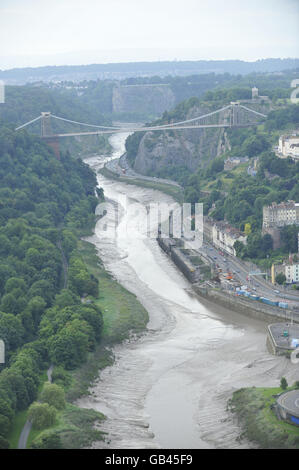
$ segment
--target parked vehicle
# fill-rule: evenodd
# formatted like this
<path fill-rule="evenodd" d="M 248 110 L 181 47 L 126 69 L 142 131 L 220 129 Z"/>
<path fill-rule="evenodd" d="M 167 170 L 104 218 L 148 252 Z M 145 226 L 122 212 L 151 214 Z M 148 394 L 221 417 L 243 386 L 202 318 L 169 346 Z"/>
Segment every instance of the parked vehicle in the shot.
<path fill-rule="evenodd" d="M 278 305 L 279 307 L 287 309 L 288 307 L 288 303 L 282 302 L 278 302 Z"/>

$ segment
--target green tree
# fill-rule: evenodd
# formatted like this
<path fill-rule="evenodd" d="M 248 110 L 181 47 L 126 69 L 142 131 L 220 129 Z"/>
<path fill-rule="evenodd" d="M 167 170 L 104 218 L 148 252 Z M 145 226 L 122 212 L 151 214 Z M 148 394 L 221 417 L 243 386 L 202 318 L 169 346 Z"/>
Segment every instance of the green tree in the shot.
<path fill-rule="evenodd" d="M 30 448 L 35 449 L 60 449 L 62 448 L 62 444 L 60 435 L 56 432 L 50 432 L 50 431 L 45 434 L 44 432 L 43 435 L 36 439 L 32 442 Z"/>
<path fill-rule="evenodd" d="M 9 441 L 5 439 L 5 438 L 0 435 L 0 449 L 9 449 L 10 445 Z"/>
<path fill-rule="evenodd" d="M 10 430 L 11 426 L 9 419 L 5 416 L 0 414 L 0 436 L 7 436 Z"/>
<path fill-rule="evenodd" d="M 22 312 L 25 308 L 26 306 L 26 302 L 24 298 L 22 297 L 16 298 L 16 296 L 12 293 L 8 293 L 2 297 L 1 304 L 0 306 L 1 310 L 7 313 L 17 314 Z"/>
<path fill-rule="evenodd" d="M 266 234 L 262 237 L 261 242 L 261 248 L 264 253 L 265 254 L 269 253 L 273 248 L 273 240 L 271 235 L 270 234 Z"/>
<path fill-rule="evenodd" d="M 277 282 L 280 286 L 281 285 L 285 282 L 286 282 L 286 277 L 283 273 L 279 273 L 275 278 L 276 284 Z"/>
<path fill-rule="evenodd" d="M 25 293 L 27 288 L 27 286 L 24 280 L 25 279 L 13 277 L 8 279 L 5 285 L 5 292 L 8 293 L 15 289 L 21 289 L 22 292 Z"/>
<path fill-rule="evenodd" d="M 282 377 L 280 383 L 280 387 L 284 390 L 286 390 L 288 386 L 288 385 L 287 381 L 285 377 Z"/>
<path fill-rule="evenodd" d="M 0 338 L 5 342 L 6 352 L 7 353 L 12 350 L 16 349 L 22 345 L 23 339 L 25 332 L 20 318 L 13 315 L 2 312 L 0 312 Z"/>
<path fill-rule="evenodd" d="M 63 387 L 68 387 L 70 384 L 72 380 L 70 373 L 66 371 L 63 367 L 59 366 L 55 366 L 52 373 L 52 379 L 54 383 L 57 383 L 57 385 L 61 385 Z"/>
<path fill-rule="evenodd" d="M 252 135 L 245 140 L 242 146 L 242 149 L 243 155 L 247 155 L 251 157 L 258 155 L 262 152 L 268 149 L 270 145 L 265 136 L 261 135 Z"/>
<path fill-rule="evenodd" d="M 28 413 L 28 420 L 30 420 L 34 429 L 43 429 L 51 426 L 55 423 L 56 415 L 56 409 L 52 406 L 47 403 L 34 402 L 29 408 Z"/>
<path fill-rule="evenodd" d="M 15 406 L 16 410 L 20 410 L 24 409 L 28 406 L 30 401 L 28 393 L 26 386 L 26 381 L 22 374 L 17 371 L 13 370 L 13 368 L 6 368 L 1 374 L 1 386 L 5 388 L 12 391 L 16 402 Z"/>
<path fill-rule="evenodd" d="M 298 248 L 298 230 L 299 232 L 298 226 L 294 225 L 290 225 L 282 228 L 281 233 L 281 239 L 285 249 L 287 252 L 296 253 Z"/>
<path fill-rule="evenodd" d="M 69 323 L 59 331 L 56 335 L 51 338 L 50 345 L 50 357 L 54 364 L 61 364 L 67 369 L 73 369 L 81 364 L 86 360 L 89 341 L 88 335 L 83 330 L 83 321 L 76 325 L 72 322 Z"/>
<path fill-rule="evenodd" d="M 41 317 L 44 312 L 46 307 L 46 303 L 44 299 L 43 298 L 39 296 L 34 296 L 36 297 L 31 298 L 29 302 L 28 303 L 27 308 L 31 315 L 33 320 L 36 325 L 39 323 Z"/>
<path fill-rule="evenodd" d="M 65 394 L 63 388 L 55 384 L 47 383 L 45 383 L 41 395 L 41 402 L 45 402 L 54 407 L 58 410 L 60 410 L 64 409 L 66 405 L 65 398 Z"/>
<path fill-rule="evenodd" d="M 251 225 L 250 223 L 246 223 L 244 229 L 245 235 L 249 235 L 251 232 Z"/>
<path fill-rule="evenodd" d="M 76 249 L 77 245 L 77 239 L 73 233 L 69 230 L 63 230 L 62 235 L 62 246 L 64 251 L 67 256 L 70 255 L 71 252 Z"/>
<path fill-rule="evenodd" d="M 81 302 L 80 297 L 75 294 L 75 293 L 68 289 L 64 289 L 60 291 L 60 293 L 55 296 L 55 305 L 61 309 L 65 308 L 64 307 L 81 304 Z"/>
<path fill-rule="evenodd" d="M 242 242 L 238 241 L 237 240 L 234 244 L 234 248 L 236 251 L 236 255 L 241 258 L 245 255 L 246 251 L 246 247 L 245 246 Z"/>

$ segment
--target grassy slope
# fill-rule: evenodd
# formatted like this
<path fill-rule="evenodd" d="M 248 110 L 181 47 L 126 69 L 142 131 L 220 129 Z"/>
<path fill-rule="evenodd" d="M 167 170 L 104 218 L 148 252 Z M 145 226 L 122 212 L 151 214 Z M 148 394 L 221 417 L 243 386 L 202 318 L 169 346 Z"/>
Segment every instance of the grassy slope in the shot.
<path fill-rule="evenodd" d="M 103 328 L 103 342 L 106 344 L 111 344 L 115 342 L 120 342 L 128 337 L 131 330 L 135 333 L 139 333 L 144 330 L 148 321 L 148 313 L 137 299 L 135 295 L 131 293 L 124 288 L 116 281 L 112 277 L 104 268 L 100 263 L 94 246 L 89 243 L 81 241 L 80 243 L 79 250 L 90 272 L 96 276 L 99 280 L 99 287 L 100 293 L 96 302 L 102 310 L 104 323 Z"/>
<path fill-rule="evenodd" d="M 279 448 L 290 449 L 299 449 L 299 428 L 284 421 L 279 421 L 271 407 L 276 401 L 273 395 L 276 395 L 284 391 L 280 388 L 254 388 L 245 388 L 235 391 L 229 403 L 231 410 L 236 413 L 243 429 L 243 435 L 255 442 L 262 448 L 266 448 L 275 449 Z M 292 390 L 291 386 L 288 390 Z"/>
<path fill-rule="evenodd" d="M 27 444 L 28 449 L 34 441 L 48 434 L 54 433 L 60 436 L 63 449 L 76 449 L 88 446 L 95 440 L 103 440 L 104 436 L 102 432 L 95 428 L 95 425 L 105 419 L 104 415 L 94 410 L 82 409 L 72 404 L 67 403 L 66 408 L 58 413 L 57 411 L 56 421 L 54 425 L 42 431 L 38 430 L 31 430 Z"/>

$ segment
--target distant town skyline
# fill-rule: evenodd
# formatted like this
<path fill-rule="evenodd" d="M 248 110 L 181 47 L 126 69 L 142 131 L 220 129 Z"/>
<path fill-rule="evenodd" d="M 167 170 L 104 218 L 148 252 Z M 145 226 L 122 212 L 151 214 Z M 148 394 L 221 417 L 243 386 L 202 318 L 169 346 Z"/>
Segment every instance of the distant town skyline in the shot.
<path fill-rule="evenodd" d="M 238 0 L 203 0 L 153 0 L 149 3 L 141 0 L 87 0 L 83 1 L 75 0 L 1 0 L 0 9 L 0 69 L 18 67 L 52 65 L 75 65 L 95 63 L 131 62 L 169 60 L 196 60 L 207 59 L 214 60 L 237 59 L 250 61 L 263 58 L 283 58 L 299 56 L 299 2 L 295 0 L 253 0 L 245 3 Z"/>

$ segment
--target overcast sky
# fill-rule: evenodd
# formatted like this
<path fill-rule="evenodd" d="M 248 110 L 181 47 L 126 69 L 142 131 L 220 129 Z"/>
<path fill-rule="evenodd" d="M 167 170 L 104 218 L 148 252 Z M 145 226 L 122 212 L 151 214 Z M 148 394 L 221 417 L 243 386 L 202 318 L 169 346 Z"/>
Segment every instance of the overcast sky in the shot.
<path fill-rule="evenodd" d="M 299 0 L 136 0 L 0 0 L 0 69 L 18 66 L 26 66 L 120 62 L 148 60 L 162 60 L 237 59 L 250 60 L 269 57 L 299 57 Z"/>

